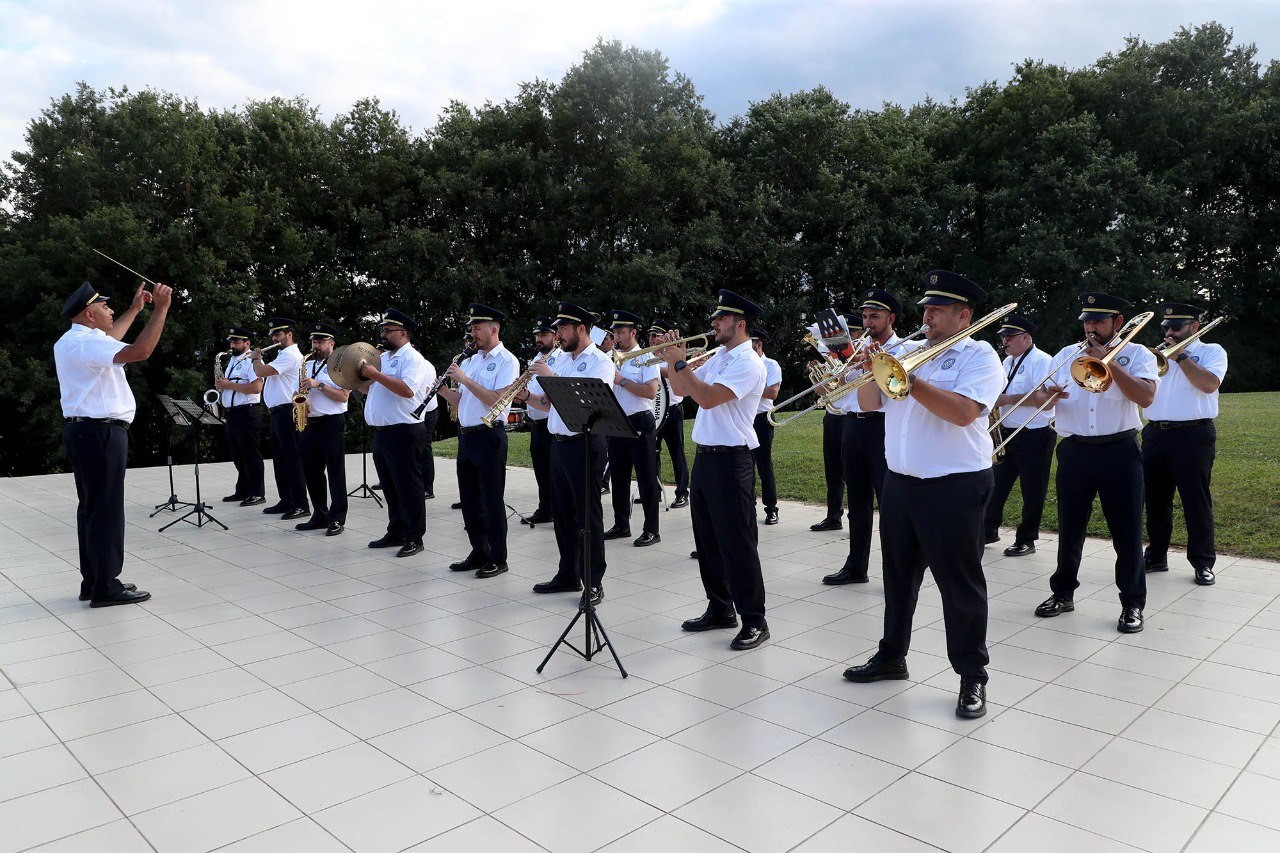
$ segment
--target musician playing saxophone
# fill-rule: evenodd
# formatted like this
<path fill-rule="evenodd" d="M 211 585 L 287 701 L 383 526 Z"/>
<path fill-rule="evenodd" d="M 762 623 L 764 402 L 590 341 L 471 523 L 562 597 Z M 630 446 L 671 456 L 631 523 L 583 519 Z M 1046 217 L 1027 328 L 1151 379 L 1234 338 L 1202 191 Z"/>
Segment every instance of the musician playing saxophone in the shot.
<path fill-rule="evenodd" d="M 262 395 L 263 402 L 269 412 L 273 467 L 279 498 L 276 504 L 263 510 L 264 514 L 281 514 L 284 520 L 301 519 L 310 514 L 298 442 L 298 433 L 294 424 L 292 398 L 297 393 L 303 356 L 294 341 L 295 322 L 289 318 L 274 317 L 269 320 L 269 332 L 272 340 L 279 348 L 271 364 L 263 363 L 263 350 L 253 349 L 250 354 L 254 374 L 264 380 Z"/>
<path fill-rule="evenodd" d="M 255 375 L 248 354 L 251 348 L 252 332 L 244 327 L 229 327 L 226 334 L 230 354 L 222 378 L 215 381 L 215 387 L 220 393 L 219 403 L 224 415 L 229 454 L 237 472 L 237 479 L 234 493 L 223 498 L 224 502 L 239 501 L 241 506 L 251 506 L 265 503 L 264 464 L 260 441 L 262 411 L 259 404 L 264 380 Z"/>
<path fill-rule="evenodd" d="M 453 571 L 474 571 L 477 578 L 489 578 L 507 572 L 507 530 L 505 506 L 505 478 L 508 441 L 506 430 L 506 408 L 487 426 L 483 420 L 520 373 L 518 359 L 500 342 L 501 325 L 507 318 L 507 314 L 483 304 L 471 303 L 468 322 L 477 352 L 459 364 L 452 364 L 445 373 L 457 383 L 457 390 L 441 387 L 438 393 L 457 407 L 460 427 L 457 463 L 456 467 L 465 529 L 470 543 L 470 551 L 464 559 L 449 566 Z"/>

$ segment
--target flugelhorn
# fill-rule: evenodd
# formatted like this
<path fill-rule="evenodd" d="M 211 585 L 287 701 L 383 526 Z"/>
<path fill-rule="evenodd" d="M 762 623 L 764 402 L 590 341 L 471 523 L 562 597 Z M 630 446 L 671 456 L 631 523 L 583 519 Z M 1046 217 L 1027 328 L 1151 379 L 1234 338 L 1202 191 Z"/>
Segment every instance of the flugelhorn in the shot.
<path fill-rule="evenodd" d="M 645 356 L 670 347 L 682 344 L 687 345 L 694 341 L 703 341 L 702 346 L 713 349 L 714 332 L 705 333 L 663 342 L 652 346 L 632 351 L 615 358 L 615 363 L 619 365 L 628 361 Z"/>
<path fill-rule="evenodd" d="M 1169 362 L 1194 342 L 1224 320 L 1224 317 L 1219 317 L 1200 328 L 1196 333 L 1181 341 L 1165 346 L 1159 346 L 1150 348 L 1156 359 L 1158 375 L 1162 377 L 1168 372 Z"/>
<path fill-rule="evenodd" d="M 922 366 L 945 352 L 956 343 L 970 336 L 1016 310 L 1018 303 L 1010 303 L 992 312 L 966 328 L 933 345 L 913 351 L 899 360 L 881 349 L 871 355 L 870 372 L 884 395 L 894 400 L 904 400 L 909 394 L 913 376 Z"/>

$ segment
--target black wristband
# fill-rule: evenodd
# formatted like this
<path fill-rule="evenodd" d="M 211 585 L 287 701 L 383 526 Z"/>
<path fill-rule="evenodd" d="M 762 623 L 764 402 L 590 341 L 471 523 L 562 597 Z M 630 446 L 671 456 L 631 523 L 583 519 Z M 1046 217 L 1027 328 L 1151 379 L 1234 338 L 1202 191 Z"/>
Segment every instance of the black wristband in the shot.
<path fill-rule="evenodd" d="M 1176 356 L 1174 360 L 1176 363 L 1180 363 L 1189 357 L 1185 351 Z"/>
<path fill-rule="evenodd" d="M 687 366 L 687 362 L 682 359 L 674 363 L 673 368 L 674 372 L 678 372 L 683 369 Z"/>

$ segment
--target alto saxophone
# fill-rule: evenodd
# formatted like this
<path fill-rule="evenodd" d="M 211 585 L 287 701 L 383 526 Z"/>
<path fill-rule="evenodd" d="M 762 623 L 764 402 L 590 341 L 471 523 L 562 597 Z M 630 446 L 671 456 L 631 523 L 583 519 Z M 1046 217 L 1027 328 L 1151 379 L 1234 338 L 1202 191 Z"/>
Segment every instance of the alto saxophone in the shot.
<path fill-rule="evenodd" d="M 219 413 L 219 404 L 221 392 L 216 387 L 218 381 L 224 378 L 225 374 L 222 360 L 231 355 L 231 350 L 215 354 L 213 370 L 214 387 L 205 391 L 203 395 L 203 400 L 205 404 L 215 415 Z"/>
<path fill-rule="evenodd" d="M 510 406 L 517 395 L 525 389 L 533 377 L 531 370 L 533 365 L 561 352 L 561 348 L 558 345 L 544 355 L 540 354 L 530 361 L 528 366 L 510 387 L 499 397 L 486 415 L 482 417 L 482 421 L 486 427 L 492 427 L 495 421 L 502 417 L 504 410 Z"/>
<path fill-rule="evenodd" d="M 303 432 L 306 428 L 309 414 L 308 393 L 302 390 L 301 385 L 302 381 L 306 379 L 306 364 L 311 358 L 313 354 L 308 354 L 299 365 L 299 388 L 292 398 L 293 409 L 292 413 L 294 425 L 297 432 Z"/>

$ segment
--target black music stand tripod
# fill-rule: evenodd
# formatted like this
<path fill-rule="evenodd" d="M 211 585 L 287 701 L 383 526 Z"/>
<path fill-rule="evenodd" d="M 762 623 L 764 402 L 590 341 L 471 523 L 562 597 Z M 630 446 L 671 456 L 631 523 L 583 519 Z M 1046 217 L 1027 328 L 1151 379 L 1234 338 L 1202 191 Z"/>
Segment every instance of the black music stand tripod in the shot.
<path fill-rule="evenodd" d="M 590 436 L 597 435 L 633 438 L 637 436 L 617 401 L 610 386 L 597 378 L 545 377 L 538 381 L 551 403 L 570 430 L 584 434 L 584 500 L 599 500 L 599 485 L 593 476 L 590 461 Z M 605 648 L 609 650 L 623 678 L 628 675 L 602 624 L 590 599 L 591 555 L 587 510 L 584 503 L 580 519 L 579 542 L 579 567 L 583 589 L 577 612 L 536 670 L 540 674 L 562 643 L 588 661 Z M 580 649 L 565 639 L 584 615 L 584 646 Z"/>
<path fill-rule="evenodd" d="M 185 521 L 198 527 L 202 527 L 207 523 L 214 523 L 227 530 L 227 526 L 207 512 L 212 507 L 202 502 L 199 469 L 198 435 L 200 425 L 221 425 L 225 422 L 216 414 L 204 406 L 191 400 L 177 400 L 158 394 L 160 402 L 175 424 L 186 427 L 190 430 L 196 493 L 196 502 L 184 504 L 191 507 L 187 512 L 160 528 L 159 533 L 164 531 L 181 521 Z M 157 509 L 153 516 L 164 508 L 169 507 L 168 502 Z M 176 501 L 176 495 L 172 495 L 170 501 Z M 194 514 L 195 520 L 190 519 Z"/>
<path fill-rule="evenodd" d="M 347 494 L 348 497 L 355 497 L 363 499 L 373 498 L 380 509 L 383 505 L 382 500 L 370 486 L 367 481 L 367 451 L 368 425 L 363 416 L 364 402 L 361 396 L 361 427 L 362 483 Z M 356 397 L 355 392 L 350 397 Z"/>

